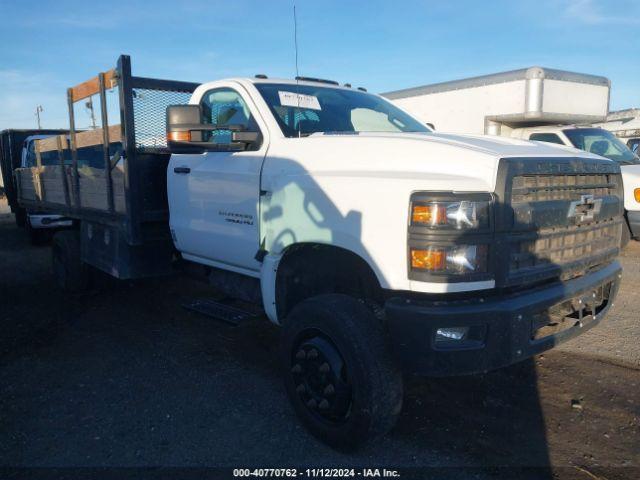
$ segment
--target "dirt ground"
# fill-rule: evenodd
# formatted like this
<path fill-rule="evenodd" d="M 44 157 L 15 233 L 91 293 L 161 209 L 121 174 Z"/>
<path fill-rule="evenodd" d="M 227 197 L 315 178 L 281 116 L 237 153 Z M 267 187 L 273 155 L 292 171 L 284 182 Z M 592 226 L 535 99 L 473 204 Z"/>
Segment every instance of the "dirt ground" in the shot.
<path fill-rule="evenodd" d="M 623 282 L 611 314 L 603 326 L 591 330 L 575 341 L 569 342 L 559 347 L 565 351 L 600 356 L 606 361 L 628 364 L 640 369 L 640 241 L 632 241 L 624 251 L 621 260 L 624 268 Z"/>
<path fill-rule="evenodd" d="M 50 287 L 49 247 L 32 247 L 5 213 L 0 220 L 0 466 L 9 467 L 259 467 L 385 466 L 399 468 L 409 478 L 416 467 L 440 468 L 438 478 L 501 478 L 502 467 L 537 467 L 517 473 L 507 470 L 509 478 L 640 478 L 640 426 L 639 299 L 640 245 L 634 244 L 622 260 L 625 268 L 623 290 L 609 318 L 594 330 L 557 349 L 516 366 L 485 375 L 434 380 L 410 379 L 405 404 L 398 427 L 389 435 L 352 455 L 337 453 L 315 440 L 300 426 L 286 398 L 274 357 L 278 331 L 262 318 L 234 328 L 183 309 L 180 304 L 191 298 L 212 295 L 205 285 L 182 278 L 123 283 L 83 296 L 67 296 Z M 25 477 L 18 471 L 10 470 L 16 479 Z"/>

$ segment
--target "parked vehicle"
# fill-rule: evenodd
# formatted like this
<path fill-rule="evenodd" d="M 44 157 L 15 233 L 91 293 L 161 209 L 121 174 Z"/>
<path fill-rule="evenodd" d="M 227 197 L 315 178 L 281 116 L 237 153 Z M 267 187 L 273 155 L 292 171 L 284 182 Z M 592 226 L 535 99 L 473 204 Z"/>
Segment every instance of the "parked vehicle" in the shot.
<path fill-rule="evenodd" d="M 71 219 L 63 216 L 50 214 L 39 211 L 27 211 L 24 226 L 33 244 L 39 245 L 51 240 L 53 233 L 60 228 L 64 228 L 71 227 L 73 223 Z M 31 135 L 24 140 L 21 155 L 21 168 L 27 168 L 36 170 L 44 166 L 54 165 L 58 164 L 59 160 L 57 152 L 48 152 L 40 154 L 36 149 L 36 140 L 52 137 L 53 135 L 41 135 Z"/>
<path fill-rule="evenodd" d="M 626 227 L 623 231 L 622 241 L 624 245 L 632 238 L 640 238 L 640 159 L 630 149 L 608 132 L 592 127 L 596 125 L 603 126 L 607 118 L 610 90 L 610 81 L 603 77 L 535 67 L 526 69 L 390 92 L 383 95 L 424 121 L 432 122 L 439 131 L 454 133 L 499 135 L 507 137 L 553 143 L 588 151 L 608 158 L 620 164 L 623 178 Z"/>
<path fill-rule="evenodd" d="M 57 148 L 71 150 L 72 166 L 46 166 L 40 178 L 58 179 L 39 197 L 28 194 L 36 182 L 28 169 L 18 169 L 20 203 L 27 208 L 41 208 L 77 219 L 80 229 L 55 234 L 52 261 L 59 285 L 75 291 L 86 286 L 89 265 L 122 279 L 170 273 L 179 265 L 200 276 L 247 308 L 199 299 L 192 308 L 235 323 L 259 307 L 273 323 L 282 327 L 280 354 L 288 395 L 300 419 L 313 434 L 336 448 L 349 449 L 391 429 L 401 411 L 403 392 L 402 373 L 441 376 L 483 372 L 518 362 L 578 335 L 602 321 L 614 301 L 620 281 L 619 242 L 623 220 L 621 172 L 618 164 L 588 153 L 534 142 L 437 134 L 382 97 L 319 79 L 278 80 L 264 77 L 220 80 L 199 85 L 131 76 L 129 56 L 121 56 L 116 69 L 69 90 L 71 103 L 98 93 L 104 101 L 106 78 L 116 79 L 122 123 L 77 135 L 71 115 L 69 146 L 57 141 Z M 102 143 L 104 163 L 82 173 L 76 148 Z M 113 152 L 107 147 L 121 141 L 121 170 L 116 172 Z"/>
<path fill-rule="evenodd" d="M 623 141 L 628 147 L 632 151 L 637 155 L 640 155 L 640 109 L 636 108 L 634 109 L 628 109 L 610 112 L 607 116 L 606 122 L 594 125 L 610 131 Z"/>
<path fill-rule="evenodd" d="M 9 129 L 0 132 L 0 175 L 2 184 L 11 210 L 15 215 L 16 224 L 21 227 L 25 227 L 29 228 L 29 217 L 24 209 L 19 206 L 18 202 L 14 176 L 14 170 L 22 166 L 26 152 L 24 150 L 26 139 L 42 138 L 52 135 L 58 135 L 65 132 L 62 130 L 27 130 Z M 35 224 L 37 228 L 42 225 L 42 218 L 33 218 L 32 224 Z M 35 215 L 39 215 L 39 212 L 31 212 Z"/>

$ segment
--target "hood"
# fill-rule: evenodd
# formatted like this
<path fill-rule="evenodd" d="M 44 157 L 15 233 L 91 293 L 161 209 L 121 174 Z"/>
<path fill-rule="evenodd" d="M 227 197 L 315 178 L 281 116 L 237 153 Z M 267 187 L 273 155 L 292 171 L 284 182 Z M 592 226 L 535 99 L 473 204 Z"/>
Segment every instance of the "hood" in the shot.
<path fill-rule="evenodd" d="M 404 179 L 414 183 L 429 182 L 433 189 L 469 191 L 493 191 L 500 158 L 515 157 L 529 158 L 533 161 L 540 158 L 570 158 L 575 157 L 599 159 L 603 158 L 576 149 L 548 144 L 501 137 L 445 134 L 435 133 L 385 133 L 329 134 L 316 133 L 307 137 L 279 139 L 271 144 L 268 156 L 273 171 L 291 172 L 296 171 L 300 174 L 317 176 L 366 177 L 382 179 Z"/>
<path fill-rule="evenodd" d="M 588 158 L 601 159 L 602 157 L 568 146 L 543 142 L 536 142 L 499 136 L 483 135 L 470 135 L 439 133 L 433 132 L 424 134 L 410 133 L 403 134 L 391 133 L 330 134 L 313 134 L 310 138 L 327 137 L 340 137 L 364 139 L 370 140 L 383 138 L 399 141 L 398 146 L 404 141 L 419 141 L 429 144 L 436 144 L 462 148 L 476 152 L 501 158 L 508 157 L 526 157 L 533 156 L 556 157 L 573 157 L 578 156 Z"/>

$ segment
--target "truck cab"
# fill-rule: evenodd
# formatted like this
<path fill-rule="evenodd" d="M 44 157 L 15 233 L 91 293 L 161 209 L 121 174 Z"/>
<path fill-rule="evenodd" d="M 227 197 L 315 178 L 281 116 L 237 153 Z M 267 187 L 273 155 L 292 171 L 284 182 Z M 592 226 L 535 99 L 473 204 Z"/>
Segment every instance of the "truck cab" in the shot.
<path fill-rule="evenodd" d="M 623 232 L 623 243 L 627 243 L 630 238 L 640 238 L 640 158 L 620 139 L 609 131 L 599 127 L 570 125 L 549 125 L 515 129 L 511 133 L 511 137 L 558 144 L 583 150 L 609 159 L 619 164 L 621 169 L 624 187 L 624 202 L 628 227 Z"/>

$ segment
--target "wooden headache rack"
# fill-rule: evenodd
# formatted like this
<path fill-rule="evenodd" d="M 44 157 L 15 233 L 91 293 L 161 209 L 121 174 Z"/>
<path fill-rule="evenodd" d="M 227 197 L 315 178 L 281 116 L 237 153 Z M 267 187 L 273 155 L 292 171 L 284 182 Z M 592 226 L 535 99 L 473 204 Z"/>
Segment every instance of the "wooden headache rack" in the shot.
<path fill-rule="evenodd" d="M 166 169 L 169 157 L 165 135 L 166 107 L 175 104 L 186 104 L 198 84 L 194 83 L 132 76 L 130 57 L 122 54 L 118 59 L 116 68 L 104 72 L 67 90 L 67 99 L 69 114 L 69 133 L 35 140 L 36 167 L 20 168 L 16 172 L 19 201 L 25 208 L 64 215 L 85 222 L 116 227 L 122 231 L 127 243 L 131 245 L 142 245 L 146 224 L 167 222 L 168 208 L 166 196 Z M 78 129 L 74 105 L 98 95 L 101 115 L 99 128 L 83 131 Z M 108 95 L 109 91 L 116 91 L 115 99 Z M 120 118 L 108 118 L 115 111 Z"/>

